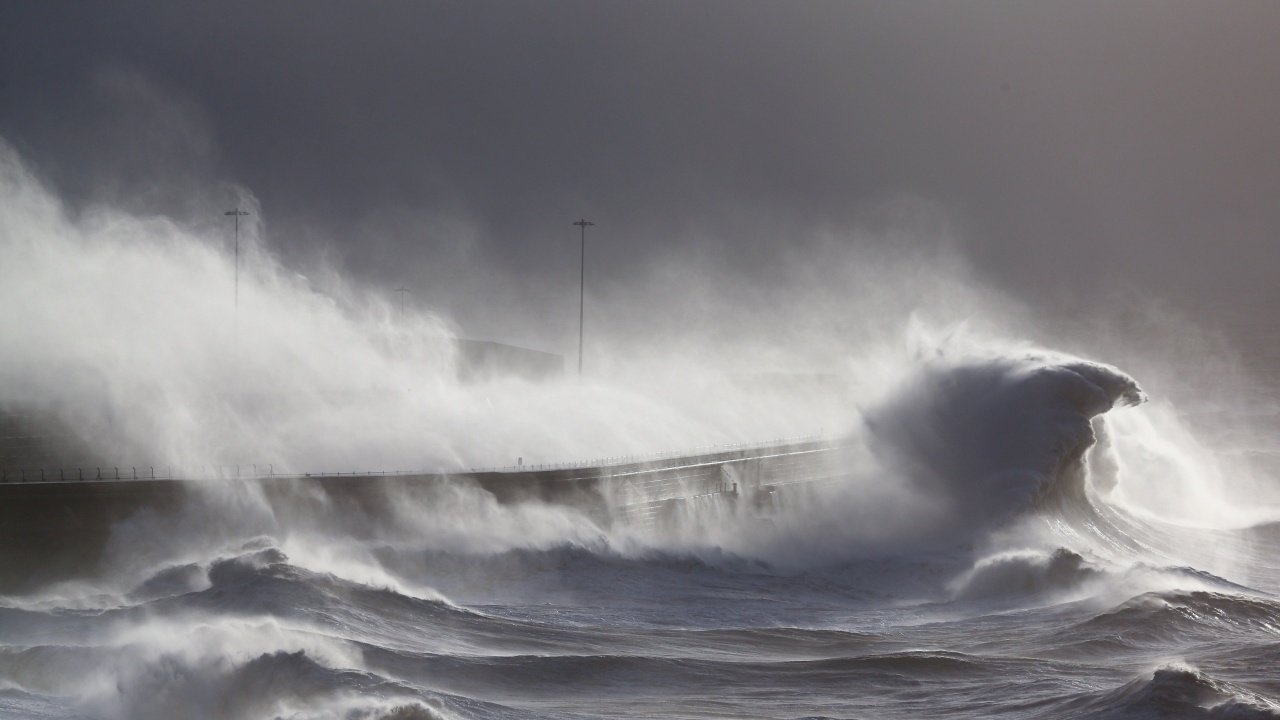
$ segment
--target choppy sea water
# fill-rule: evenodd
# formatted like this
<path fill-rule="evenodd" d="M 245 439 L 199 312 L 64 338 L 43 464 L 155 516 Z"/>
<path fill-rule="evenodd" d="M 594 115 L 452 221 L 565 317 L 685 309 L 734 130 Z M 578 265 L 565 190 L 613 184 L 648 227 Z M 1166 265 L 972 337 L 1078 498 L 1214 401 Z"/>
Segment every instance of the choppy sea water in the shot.
<path fill-rule="evenodd" d="M 1280 716 L 1280 533 L 1263 492 L 1270 477 L 1175 432 L 1166 407 L 1145 400 L 1132 379 L 1106 366 L 1041 353 L 932 363 L 866 417 L 839 458 L 842 482 L 818 488 L 796 488 L 765 509 L 725 500 L 690 506 L 655 529 L 608 525 L 574 508 L 534 503 L 503 505 L 464 483 L 401 498 L 387 518 L 354 518 L 301 485 L 294 496 L 267 498 L 246 483 L 211 493 L 172 518 L 143 514 L 118 525 L 95 572 L 0 599 L 0 716 L 19 718 L 431 718 L 757 717 L 1254 718 Z M 1244 475 L 1255 481 L 1253 496 L 1227 486 Z"/>

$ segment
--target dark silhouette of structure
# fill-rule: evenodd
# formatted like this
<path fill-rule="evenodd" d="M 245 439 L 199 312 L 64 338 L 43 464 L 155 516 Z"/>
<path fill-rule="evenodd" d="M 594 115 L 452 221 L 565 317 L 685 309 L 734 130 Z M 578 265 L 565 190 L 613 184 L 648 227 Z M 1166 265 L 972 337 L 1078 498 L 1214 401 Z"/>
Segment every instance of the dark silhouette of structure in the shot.
<path fill-rule="evenodd" d="M 580 326 L 578 374 L 581 379 L 583 366 L 583 342 L 584 320 L 584 298 L 585 276 L 585 231 L 586 227 L 594 225 L 594 223 L 581 219 L 572 224 L 580 227 L 581 252 L 580 273 Z"/>

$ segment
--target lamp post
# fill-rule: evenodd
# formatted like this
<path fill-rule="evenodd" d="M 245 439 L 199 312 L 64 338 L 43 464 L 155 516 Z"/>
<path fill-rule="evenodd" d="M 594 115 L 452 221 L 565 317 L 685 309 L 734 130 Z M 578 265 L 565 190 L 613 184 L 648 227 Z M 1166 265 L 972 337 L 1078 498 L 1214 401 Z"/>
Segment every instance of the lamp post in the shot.
<path fill-rule="evenodd" d="M 225 212 L 224 215 L 230 216 L 234 216 L 235 222 L 235 261 L 234 274 L 235 278 L 234 293 L 234 300 L 233 335 L 235 343 L 238 344 L 238 234 L 239 218 L 250 214 L 249 212 L 241 210 L 238 207 L 230 211 Z"/>
<path fill-rule="evenodd" d="M 401 312 L 400 315 L 401 323 L 404 319 L 404 294 L 410 291 L 402 285 L 402 286 L 393 291 L 400 294 L 400 308 Z"/>
<path fill-rule="evenodd" d="M 572 224 L 580 227 L 581 252 L 580 255 L 580 322 L 579 345 L 579 361 L 578 368 L 579 380 L 582 376 L 583 356 L 584 305 L 585 269 L 585 227 L 594 225 L 594 223 L 581 219 Z"/>

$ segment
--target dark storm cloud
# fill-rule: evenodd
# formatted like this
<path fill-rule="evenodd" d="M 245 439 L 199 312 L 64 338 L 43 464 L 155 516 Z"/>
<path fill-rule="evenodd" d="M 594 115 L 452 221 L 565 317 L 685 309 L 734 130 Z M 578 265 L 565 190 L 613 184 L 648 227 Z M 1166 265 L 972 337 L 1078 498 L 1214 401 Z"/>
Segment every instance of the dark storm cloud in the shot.
<path fill-rule="evenodd" d="M 1280 189 L 1280 6 L 1273 3 L 767 3 L 743 2 L 566 3 L 10 3 L 0 9 L 0 129 L 69 193 L 87 195 L 107 177 L 180 176 L 178 185 L 194 184 L 193 171 L 248 187 L 259 197 L 285 252 L 319 241 L 334 243 L 349 269 L 384 283 L 408 282 L 406 268 L 449 257 L 449 269 L 471 263 L 499 274 L 566 280 L 577 249 L 570 221 L 584 214 L 598 222 L 594 259 L 602 275 L 623 278 L 647 258 L 709 241 L 727 264 L 756 275 L 819 228 L 842 228 L 867 220 L 887 201 L 913 196 L 951 213 L 977 268 L 1024 295 L 1065 297 L 1135 281 L 1142 290 L 1216 308 L 1273 300 Z M 147 92 L 168 98 L 145 112 Z M 152 136 L 170 146 L 144 154 Z"/>

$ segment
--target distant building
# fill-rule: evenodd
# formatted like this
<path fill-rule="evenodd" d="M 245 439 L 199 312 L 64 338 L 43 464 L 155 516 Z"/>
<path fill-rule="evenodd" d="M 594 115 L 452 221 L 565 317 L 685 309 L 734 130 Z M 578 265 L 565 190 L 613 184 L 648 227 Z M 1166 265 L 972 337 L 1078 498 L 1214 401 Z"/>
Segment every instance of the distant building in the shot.
<path fill-rule="evenodd" d="M 459 380 L 463 382 L 479 382 L 495 378 L 516 377 L 533 381 L 541 381 L 560 377 L 564 372 L 564 359 L 561 355 L 488 341 L 456 339 L 458 353 L 457 372 Z"/>

